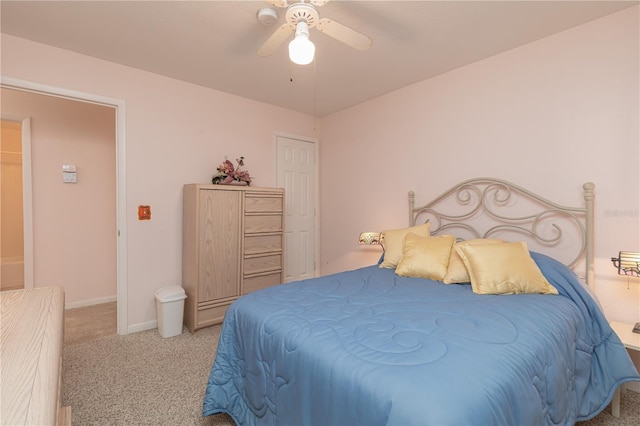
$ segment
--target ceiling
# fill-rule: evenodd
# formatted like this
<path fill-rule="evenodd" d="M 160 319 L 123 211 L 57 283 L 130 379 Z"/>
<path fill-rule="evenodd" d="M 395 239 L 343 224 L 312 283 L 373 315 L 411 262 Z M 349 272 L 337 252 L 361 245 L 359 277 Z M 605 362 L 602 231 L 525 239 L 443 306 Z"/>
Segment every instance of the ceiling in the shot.
<path fill-rule="evenodd" d="M 316 62 L 306 66 L 294 65 L 288 60 L 286 42 L 270 57 L 260 57 L 255 52 L 284 20 L 284 9 L 278 9 L 279 19 L 273 27 L 265 27 L 256 20 L 257 10 L 270 5 L 263 1 L 15 1 L 1 0 L 1 32 L 84 54 L 308 114 L 321 117 L 417 82 L 635 5 L 639 1 L 506 1 L 331 1 L 318 8 L 321 18 L 331 18 L 371 37 L 374 45 L 366 51 L 357 51 L 314 29 L 310 30 L 310 38 L 316 46 Z"/>

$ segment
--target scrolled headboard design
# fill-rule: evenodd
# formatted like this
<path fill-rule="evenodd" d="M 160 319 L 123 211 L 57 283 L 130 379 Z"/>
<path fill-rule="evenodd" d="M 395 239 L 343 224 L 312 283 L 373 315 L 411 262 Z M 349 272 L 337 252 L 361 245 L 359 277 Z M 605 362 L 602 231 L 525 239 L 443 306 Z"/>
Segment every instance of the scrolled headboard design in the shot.
<path fill-rule="evenodd" d="M 500 238 L 511 241 L 524 240 L 536 247 L 555 248 L 568 257 L 560 260 L 573 269 L 581 260 L 585 262 L 585 280 L 590 286 L 593 282 L 594 266 L 594 183 L 588 182 L 583 185 L 584 207 L 571 207 L 558 204 L 510 182 L 494 178 L 477 178 L 465 181 L 453 187 L 424 206 L 415 207 L 414 192 L 409 191 L 409 220 L 410 226 L 420 223 L 430 222 L 432 235 L 453 234 L 460 240 L 478 238 Z"/>

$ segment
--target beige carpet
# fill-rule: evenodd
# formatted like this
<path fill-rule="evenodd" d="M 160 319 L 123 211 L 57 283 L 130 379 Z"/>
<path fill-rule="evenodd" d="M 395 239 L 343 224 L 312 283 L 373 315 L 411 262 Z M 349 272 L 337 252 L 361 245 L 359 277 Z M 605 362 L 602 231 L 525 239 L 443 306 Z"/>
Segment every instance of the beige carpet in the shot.
<path fill-rule="evenodd" d="M 215 356 L 220 326 L 213 326 L 191 334 L 185 329 L 181 335 L 165 339 L 155 330 L 121 336 L 115 335 L 100 337 L 97 333 L 91 341 L 90 333 L 85 333 L 84 342 L 64 345 L 64 381 L 63 404 L 72 406 L 72 425 L 185 425 L 234 426 L 231 417 L 222 414 L 203 418 L 201 414 L 204 393 L 210 370 Z M 640 417 L 640 394 L 628 391 L 621 396 L 621 416 L 617 419 L 611 416 L 610 406 L 591 421 L 578 423 L 579 426 L 638 426 Z M 77 341 L 76 336 L 69 336 L 70 341 Z"/>
<path fill-rule="evenodd" d="M 201 415 L 203 397 L 209 372 L 214 358 L 220 326 L 205 329 L 192 334 L 186 331 L 181 335 L 165 339 L 155 330 L 121 336 L 115 335 L 90 342 L 66 346 L 64 352 L 64 381 L 63 404 L 72 406 L 72 425 L 234 425 L 233 421 L 226 415 L 211 416 L 205 419 Z"/>
<path fill-rule="evenodd" d="M 101 338 L 117 334 L 117 303 L 115 302 L 101 304 L 83 307 L 65 310 L 65 322 L 64 341 L 65 345 L 70 345 L 88 342 Z"/>

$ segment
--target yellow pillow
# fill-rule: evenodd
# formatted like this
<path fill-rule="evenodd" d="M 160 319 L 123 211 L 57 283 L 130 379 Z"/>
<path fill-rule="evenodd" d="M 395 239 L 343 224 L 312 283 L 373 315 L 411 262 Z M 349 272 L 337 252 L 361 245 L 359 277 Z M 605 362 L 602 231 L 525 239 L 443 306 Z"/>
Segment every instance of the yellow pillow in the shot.
<path fill-rule="evenodd" d="M 469 273 L 473 292 L 480 294 L 510 294 L 529 293 L 558 294 L 557 290 L 546 280 L 530 255 L 525 242 L 472 245 L 461 245 L 455 248 L 456 252 L 460 255 Z"/>
<path fill-rule="evenodd" d="M 461 258 L 456 252 L 455 247 L 462 245 L 494 244 L 504 242 L 503 240 L 495 239 L 473 239 L 455 243 L 454 248 L 451 253 L 451 257 L 449 261 L 447 272 L 443 280 L 444 284 L 461 283 L 470 283 L 470 278 L 468 272 Z"/>
<path fill-rule="evenodd" d="M 426 278 L 440 281 L 445 276 L 455 238 L 450 235 L 445 235 L 434 237 L 422 237 L 410 232 L 406 236 L 404 240 L 403 253 L 400 261 L 397 266 L 395 271 L 397 275 L 412 277 Z"/>
<path fill-rule="evenodd" d="M 382 232 L 380 237 L 383 242 L 384 254 L 383 262 L 378 266 L 381 268 L 387 268 L 392 269 L 396 267 L 402 256 L 403 244 L 405 236 L 410 232 L 423 237 L 428 237 L 430 234 L 430 223 L 425 223 L 425 224 L 407 228 L 388 230 Z"/>

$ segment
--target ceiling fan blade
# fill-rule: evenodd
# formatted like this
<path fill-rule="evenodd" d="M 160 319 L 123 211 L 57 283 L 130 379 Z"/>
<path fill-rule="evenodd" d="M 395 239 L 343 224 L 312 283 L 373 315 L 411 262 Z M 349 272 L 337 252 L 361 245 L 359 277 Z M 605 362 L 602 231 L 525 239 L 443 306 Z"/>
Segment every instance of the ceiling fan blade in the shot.
<path fill-rule="evenodd" d="M 319 20 L 318 24 L 315 26 L 318 30 L 344 43 L 357 50 L 363 51 L 369 48 L 372 44 L 372 40 L 371 38 L 344 25 L 334 20 L 325 18 Z"/>
<path fill-rule="evenodd" d="M 289 37 L 293 30 L 289 23 L 285 23 L 276 30 L 265 42 L 258 50 L 257 53 L 260 56 L 269 56 L 274 53 L 279 46 Z"/>

